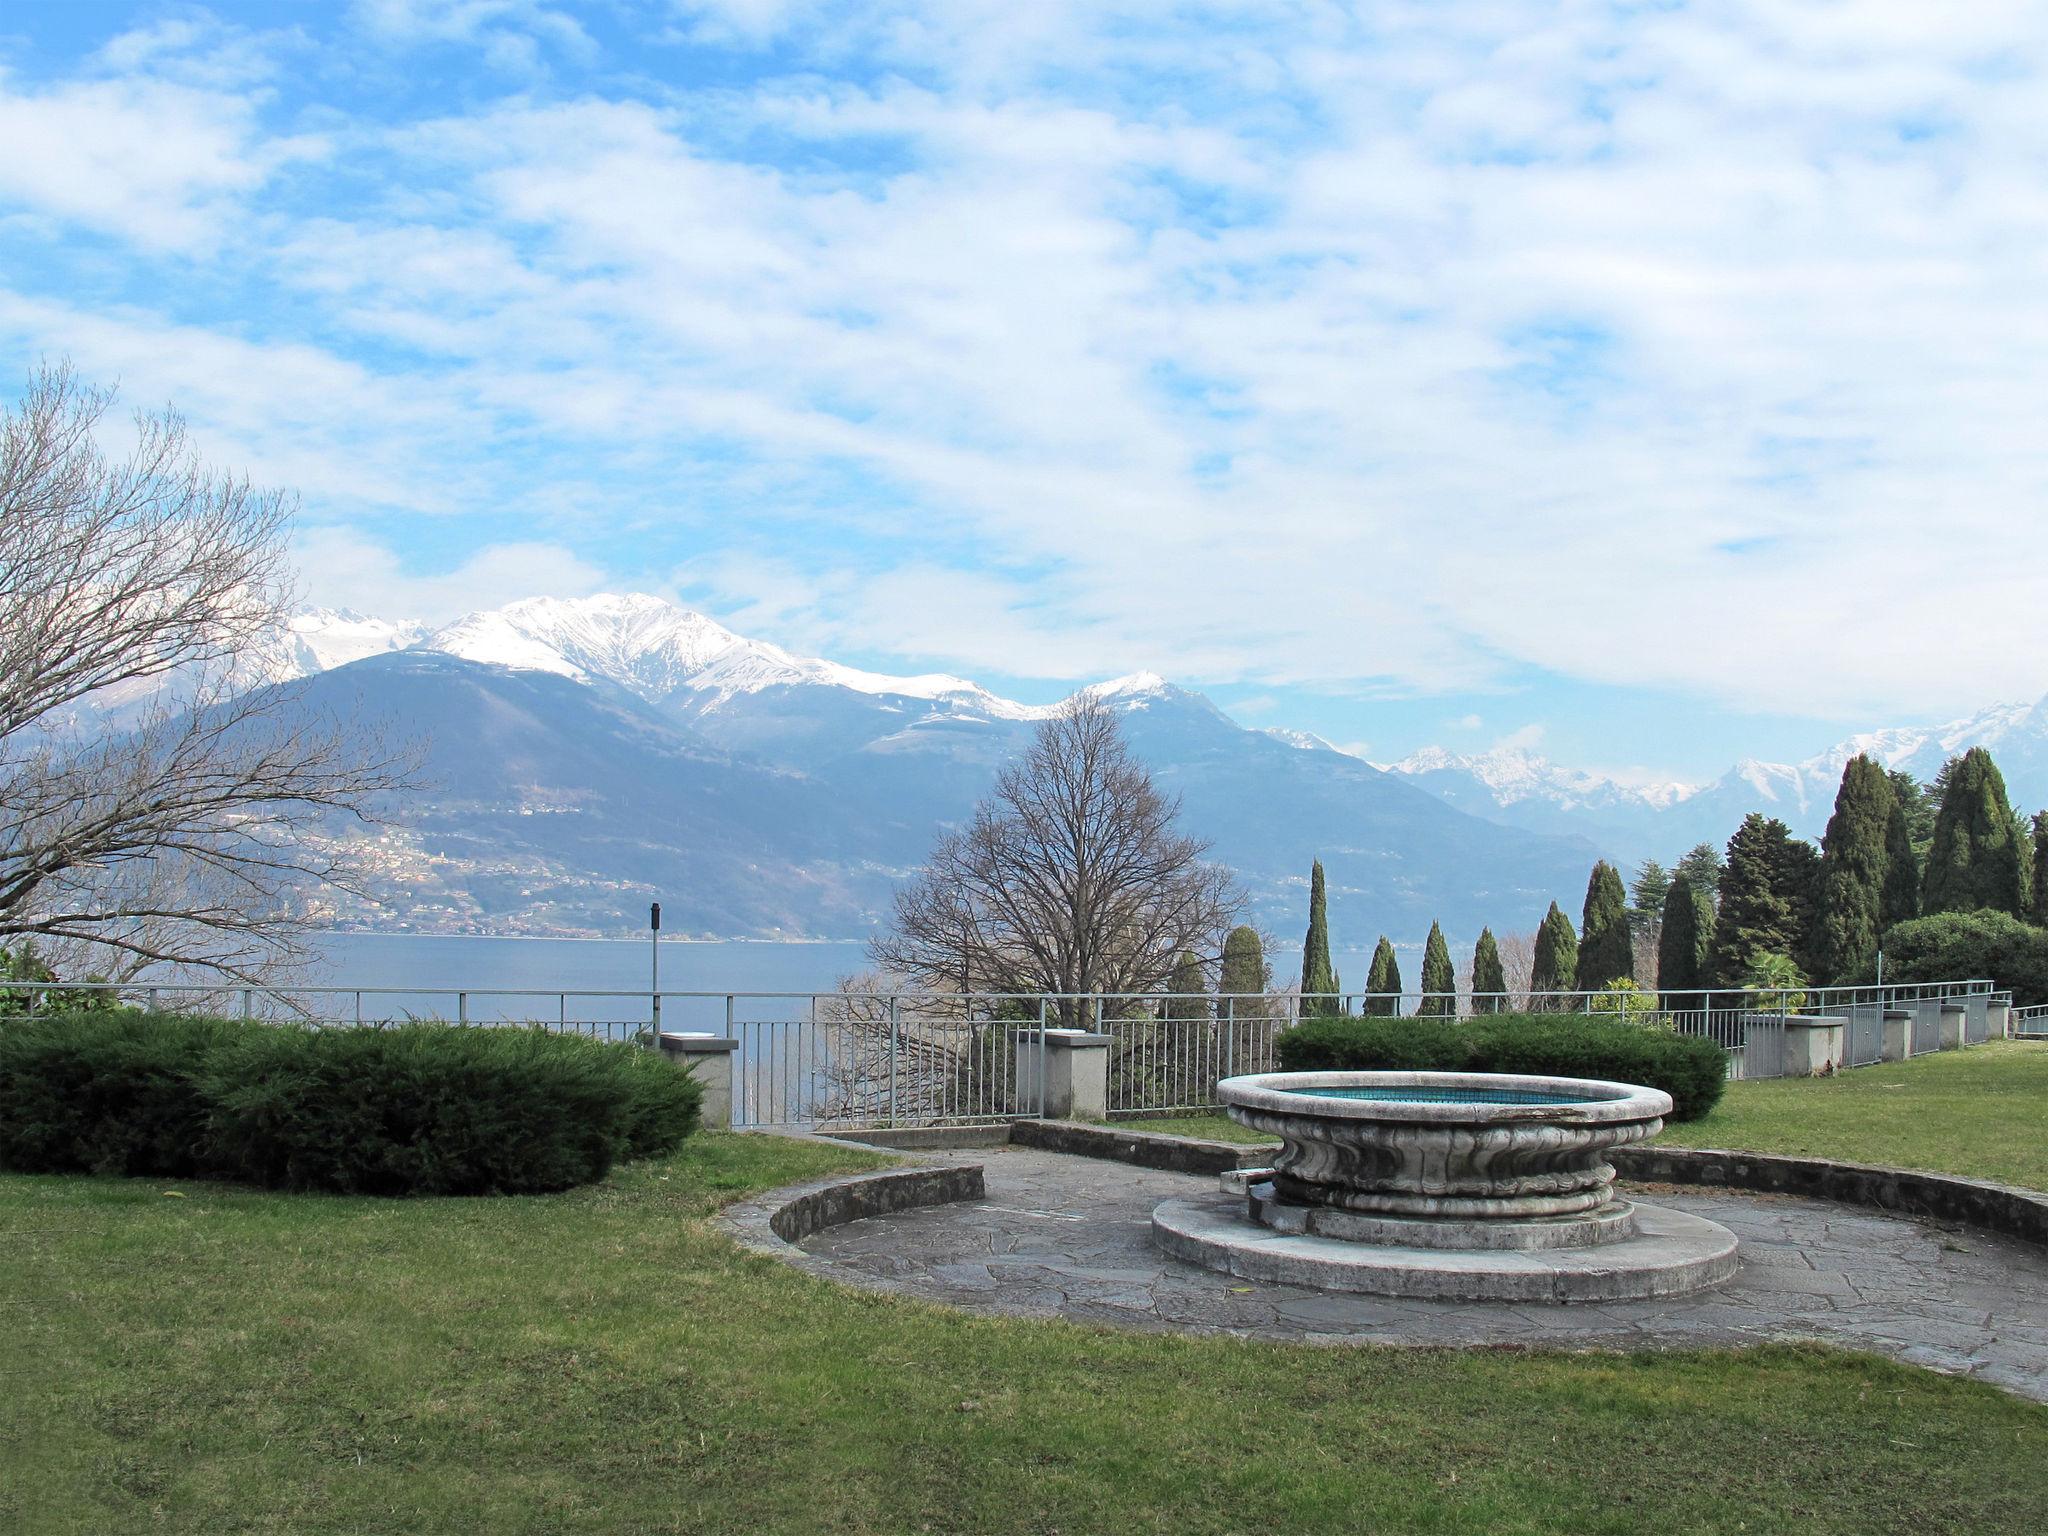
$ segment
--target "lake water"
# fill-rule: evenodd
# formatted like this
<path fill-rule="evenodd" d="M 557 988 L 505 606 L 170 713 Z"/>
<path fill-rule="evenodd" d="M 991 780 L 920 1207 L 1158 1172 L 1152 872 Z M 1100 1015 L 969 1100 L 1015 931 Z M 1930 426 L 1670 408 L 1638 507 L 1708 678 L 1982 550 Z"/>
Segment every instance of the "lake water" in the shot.
<path fill-rule="evenodd" d="M 367 989 L 363 1005 L 367 1017 L 412 1015 L 454 1018 L 465 1009 L 472 1019 L 535 1018 L 631 1021 L 646 1017 L 651 948 L 647 939 L 626 940 L 332 933 L 312 937 L 316 960 L 306 983 L 344 990 L 320 998 L 317 1011 L 336 1017 L 354 1012 L 353 989 Z M 866 969 L 865 947 L 861 942 L 662 941 L 659 976 L 663 993 L 826 993 L 842 978 Z M 723 997 L 707 1000 L 664 998 L 664 1026 L 671 1028 L 716 1028 L 723 1022 Z M 1370 952 L 1346 952 L 1332 956 L 1341 974 L 1355 986 L 1363 982 Z M 757 997 L 745 1006 L 752 1017 L 796 1016 L 807 1006 L 799 1001 L 772 1004 Z M 1276 983 L 1286 985 L 1299 973 L 1299 951 L 1277 950 L 1270 957 Z M 1404 974 L 1419 968 L 1419 958 L 1402 955 Z M 606 998 L 590 994 L 622 991 L 633 996 Z M 512 997 L 518 992 L 545 993 L 546 997 Z"/>

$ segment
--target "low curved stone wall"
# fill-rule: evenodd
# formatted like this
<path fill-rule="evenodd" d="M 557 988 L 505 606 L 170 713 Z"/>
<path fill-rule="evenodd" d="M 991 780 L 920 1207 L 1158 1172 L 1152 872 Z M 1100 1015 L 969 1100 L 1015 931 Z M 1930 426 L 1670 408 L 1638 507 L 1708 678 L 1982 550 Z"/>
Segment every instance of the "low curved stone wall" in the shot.
<path fill-rule="evenodd" d="M 951 1202 L 981 1200 L 985 1195 L 984 1172 L 980 1164 L 918 1166 L 836 1176 L 773 1191 L 760 1198 L 729 1207 L 718 1218 L 720 1225 L 747 1246 L 784 1257 L 791 1246 L 825 1228 L 869 1217 Z"/>
<path fill-rule="evenodd" d="M 1664 1147 L 1649 1145 L 1615 1149 L 1610 1158 L 1620 1177 L 1631 1181 L 1699 1185 L 1803 1196 L 1900 1212 L 1974 1225 L 2048 1247 L 2048 1195 L 1984 1180 L 1871 1165 L 1737 1151 Z"/>

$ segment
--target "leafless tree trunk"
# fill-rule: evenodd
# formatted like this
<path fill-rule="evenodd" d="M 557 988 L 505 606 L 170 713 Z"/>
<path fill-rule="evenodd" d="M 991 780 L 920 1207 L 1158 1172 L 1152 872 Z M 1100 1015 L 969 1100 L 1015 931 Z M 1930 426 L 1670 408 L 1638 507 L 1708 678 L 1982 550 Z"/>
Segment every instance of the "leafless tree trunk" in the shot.
<path fill-rule="evenodd" d="M 1129 750 L 1113 709 L 1085 693 L 1042 724 L 1023 760 L 1007 769 L 964 827 L 941 838 L 921 875 L 896 896 L 894 928 L 869 946 L 873 963 L 930 989 L 1036 994 L 1163 992 L 1181 950 L 1214 964 L 1241 898 L 1232 872 L 1204 861 L 1209 845 L 1177 830 L 1178 801 L 1161 795 Z M 1062 1004 L 1062 1023 L 1078 1022 L 1078 1009 Z"/>
<path fill-rule="evenodd" d="M 1517 1011 L 1527 1008 L 1533 972 L 1535 937 L 1534 933 L 1511 933 L 1498 936 L 1497 944 L 1510 1003 Z"/>
<path fill-rule="evenodd" d="M 297 950 L 291 892 L 308 880 L 355 886 L 343 842 L 319 834 L 332 817 L 363 818 L 373 796 L 406 784 L 406 764 L 340 722 L 309 719 L 285 690 L 233 691 L 235 661 L 283 620 L 289 596 L 283 553 L 291 500 L 208 468 L 194 454 L 174 413 L 141 416 L 134 447 L 119 461 L 108 458 L 93 437 L 112 397 L 82 386 L 64 368 L 44 369 L 0 427 L 0 942 L 26 937 L 94 952 L 110 971 L 162 961 L 248 980 Z M 99 721 L 98 705 L 142 700 L 130 724 L 112 730 Z"/>

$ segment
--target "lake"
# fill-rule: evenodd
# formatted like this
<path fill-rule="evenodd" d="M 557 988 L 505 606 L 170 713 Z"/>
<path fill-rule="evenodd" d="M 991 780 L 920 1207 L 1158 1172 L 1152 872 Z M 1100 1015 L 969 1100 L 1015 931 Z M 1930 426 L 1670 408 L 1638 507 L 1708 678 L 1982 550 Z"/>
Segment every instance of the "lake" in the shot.
<path fill-rule="evenodd" d="M 651 952 L 647 939 L 626 940 L 342 933 L 311 935 L 315 959 L 307 984 L 345 989 L 392 989 L 363 999 L 366 1016 L 427 1015 L 453 1018 L 465 1007 L 472 1019 L 567 1017 L 591 1020 L 636 1020 L 645 1017 Z M 867 968 L 862 942 L 690 941 L 664 940 L 660 948 L 660 979 L 663 992 L 820 993 L 833 991 L 838 979 Z M 671 1028 L 713 1028 L 723 1020 L 723 1000 L 664 1002 L 664 1024 Z M 1354 986 L 1361 984 L 1369 966 L 1370 952 L 1346 951 L 1332 956 L 1341 973 Z M 1284 986 L 1299 974 L 1299 951 L 1276 949 L 1270 958 L 1276 982 Z M 329 995 L 320 1000 L 319 1011 L 336 1017 L 353 1011 L 353 995 Z M 751 1015 L 798 1015 L 804 1003 L 769 1005 L 750 1003 Z M 507 992 L 571 993 L 567 1000 L 508 997 Z M 1401 962 L 1412 988 L 1420 959 L 1404 953 Z M 632 992 L 636 997 L 603 998 L 573 993 Z"/>

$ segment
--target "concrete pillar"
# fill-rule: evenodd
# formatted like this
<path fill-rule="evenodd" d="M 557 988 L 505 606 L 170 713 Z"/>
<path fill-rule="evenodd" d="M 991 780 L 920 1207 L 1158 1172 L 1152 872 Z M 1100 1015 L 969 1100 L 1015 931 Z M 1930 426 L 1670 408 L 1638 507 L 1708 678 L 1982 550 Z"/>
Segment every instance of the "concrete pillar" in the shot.
<path fill-rule="evenodd" d="M 1840 1016 L 1792 1015 L 1785 1019 L 1783 1075 L 1790 1077 L 1824 1076 L 1841 1069 L 1846 1061 L 1846 1020 Z"/>
<path fill-rule="evenodd" d="M 2009 999 L 1995 998 L 1987 1002 L 1986 1019 L 1986 1039 L 2004 1039 L 2010 1036 L 2010 1013 L 2011 1005 Z"/>
<path fill-rule="evenodd" d="M 1960 1000 L 1941 1002 L 1938 1041 L 1938 1048 L 1944 1050 L 1958 1048 L 1964 1043 L 1964 1034 L 1967 1005 Z"/>
<path fill-rule="evenodd" d="M 1114 1036 L 1077 1029 L 1049 1028 L 1041 1032 L 1037 1030 L 1019 1031 L 1014 1036 L 1019 1108 L 1038 1108 L 1043 1118 L 1098 1120 L 1106 1118 L 1109 1052 Z M 1040 1073 L 1043 1064 L 1042 1098 Z"/>
<path fill-rule="evenodd" d="M 702 1086 L 701 1124 L 705 1129 L 728 1130 L 733 1124 L 733 1062 L 738 1040 L 707 1033 L 664 1033 L 659 1036 L 660 1048 L 666 1058 L 687 1068 Z"/>
<path fill-rule="evenodd" d="M 1912 1038 L 1915 1012 L 1907 1008 L 1885 1008 L 1883 1014 L 1881 1060 L 1886 1061 L 1899 1061 L 1907 1059 L 1912 1055 Z"/>

